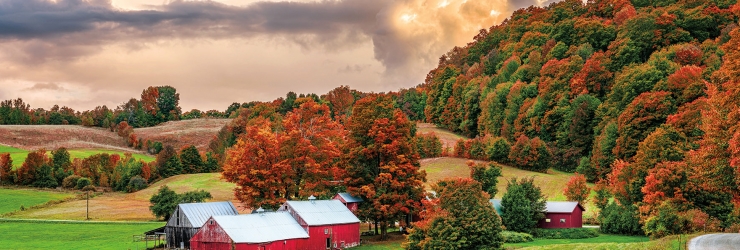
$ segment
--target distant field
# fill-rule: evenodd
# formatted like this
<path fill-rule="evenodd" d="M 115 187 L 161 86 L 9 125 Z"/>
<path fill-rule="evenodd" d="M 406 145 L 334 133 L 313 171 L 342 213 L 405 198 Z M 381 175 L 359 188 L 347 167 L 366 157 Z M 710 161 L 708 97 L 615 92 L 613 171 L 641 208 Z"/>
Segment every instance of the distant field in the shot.
<path fill-rule="evenodd" d="M 178 175 L 158 182 L 148 188 L 135 193 L 128 194 L 115 192 L 105 193 L 90 200 L 89 206 L 91 219 L 101 221 L 151 221 L 156 220 L 149 209 L 149 198 L 164 184 L 179 193 L 201 189 L 208 191 L 213 195 L 213 201 L 233 200 L 233 191 L 234 185 L 219 179 L 220 173 Z M 15 213 L 12 218 L 70 220 L 84 220 L 86 211 L 86 200 L 77 200 L 49 206 L 45 208 Z M 234 204 L 239 208 L 238 203 Z M 240 209 L 240 212 L 247 212 Z"/>
<path fill-rule="evenodd" d="M 612 249 L 648 249 L 662 242 L 650 241 L 648 237 L 640 236 L 633 236 L 611 235 L 602 234 L 598 237 L 585 239 L 537 239 L 533 242 L 510 244 L 506 244 L 503 246 L 507 248 L 526 249 L 541 249 L 564 250 L 579 249 L 583 250 Z M 665 248 L 657 248 L 661 250 Z"/>
<path fill-rule="evenodd" d="M 433 124 L 427 123 L 417 123 L 417 134 L 422 134 L 435 133 L 443 144 L 443 147 L 447 147 L 453 150 L 456 143 L 460 138 L 465 140 L 470 139 L 463 136 L 454 133 L 444 129 L 438 128 Z"/>
<path fill-rule="evenodd" d="M 64 147 L 68 149 L 82 149 L 95 148 L 137 152 L 127 146 L 127 142 L 116 134 L 106 129 L 73 125 L 2 125 L 0 128 L 0 144 L 22 149 L 26 150 L 45 149 L 56 149 L 60 147 Z"/>
<path fill-rule="evenodd" d="M 139 235 L 147 231 L 161 227 L 165 223 L 89 223 L 85 222 L 67 223 L 48 222 L 38 221 L 30 222 L 8 221 L 0 220 L 0 240 L 2 249 L 125 249 L 144 249 L 144 242 L 133 242 L 133 235 Z"/>
<path fill-rule="evenodd" d="M 0 153 L 10 153 L 14 168 L 20 167 L 25 160 L 29 151 L 4 145 L 0 145 Z M 105 153 L 112 154 L 117 154 L 123 156 L 125 152 L 113 150 L 105 149 L 70 149 L 69 151 L 71 159 L 82 158 L 86 158 L 92 155 L 97 154 Z M 157 159 L 153 156 L 137 153 L 132 153 L 133 157 L 138 160 L 143 160 L 147 162 L 151 162 Z M 50 153 L 51 150 L 56 150 L 56 149 L 46 150 Z"/>
<path fill-rule="evenodd" d="M 75 196 L 74 194 L 70 193 L 24 189 L 10 189 L 0 188 L 0 211 L 0 215 L 18 210 L 23 206 L 26 208 L 36 205 L 43 204 L 52 200 L 61 200 Z"/>
<path fill-rule="evenodd" d="M 514 177 L 522 178 L 523 177 L 535 176 L 535 184 L 540 187 L 549 200 L 563 200 L 567 199 L 562 194 L 562 190 L 569 179 L 574 174 L 551 170 L 547 174 L 523 170 L 508 166 L 503 166 L 503 176 L 499 178 L 499 182 L 497 186 L 499 191 L 496 197 L 502 197 L 506 189 L 507 181 Z M 457 158 L 452 158 L 443 157 L 439 158 L 425 159 L 421 160 L 422 170 L 427 171 L 427 185 L 442 179 L 450 177 L 469 177 L 470 171 L 466 163 L 469 159 Z M 474 161 L 477 163 L 483 163 L 483 161 Z"/>
<path fill-rule="evenodd" d="M 220 129 L 231 121 L 231 119 L 219 119 L 205 118 L 203 119 L 198 119 L 168 122 L 154 127 L 134 129 L 134 133 L 145 141 L 147 140 L 157 141 L 171 145 L 177 150 L 185 146 L 194 145 L 202 152 L 206 150 L 210 142 L 217 134 Z"/>

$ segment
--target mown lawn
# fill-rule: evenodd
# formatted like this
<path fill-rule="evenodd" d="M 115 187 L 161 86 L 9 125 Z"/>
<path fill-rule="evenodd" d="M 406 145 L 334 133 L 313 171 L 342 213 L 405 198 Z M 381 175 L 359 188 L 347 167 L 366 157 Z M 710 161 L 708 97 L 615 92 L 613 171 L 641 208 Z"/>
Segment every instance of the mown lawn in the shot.
<path fill-rule="evenodd" d="M 133 242 L 133 235 L 139 235 L 146 231 L 161 227 L 165 223 L 94 223 L 82 222 L 62 223 L 46 221 L 31 221 L 25 222 L 0 220 L 0 248 L 5 249 L 119 249 L 144 249 L 144 242 Z"/>
<path fill-rule="evenodd" d="M 8 189 L 0 188 L 0 214 L 3 214 L 19 210 L 21 206 L 28 208 L 35 205 L 43 204 L 52 200 L 60 200 L 75 196 L 74 194 L 70 193 L 36 190 L 14 189 Z"/>
<path fill-rule="evenodd" d="M 631 249 L 638 248 L 642 245 L 649 242 L 649 238 L 642 236 L 628 236 L 603 234 L 597 237 L 585 239 L 535 239 L 535 241 L 523 243 L 509 244 L 505 244 L 505 248 L 542 249 L 625 249 Z"/>
<path fill-rule="evenodd" d="M 93 155 L 105 153 L 110 154 L 117 154 L 123 156 L 124 152 L 112 150 L 102 149 L 72 149 L 68 150 L 71 159 L 78 159 L 86 158 Z M 11 158 L 13 162 L 13 167 L 17 168 L 21 166 L 25 160 L 29 151 L 3 145 L 0 145 L 0 153 L 10 153 Z M 133 153 L 132 155 L 135 159 L 140 160 L 147 162 L 151 162 L 157 159 L 153 156 L 143 154 Z M 52 156 L 48 150 L 49 156 Z"/>

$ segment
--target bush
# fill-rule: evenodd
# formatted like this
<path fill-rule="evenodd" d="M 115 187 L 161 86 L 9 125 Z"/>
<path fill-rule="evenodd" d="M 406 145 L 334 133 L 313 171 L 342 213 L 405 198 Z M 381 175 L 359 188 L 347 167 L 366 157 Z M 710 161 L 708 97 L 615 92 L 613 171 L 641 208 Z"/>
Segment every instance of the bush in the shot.
<path fill-rule="evenodd" d="M 639 221 L 638 212 L 636 206 L 632 205 L 627 205 L 625 206 L 616 204 L 616 202 L 611 202 L 599 214 L 601 233 L 631 235 L 644 235 L 642 228 L 642 226 Z"/>
<path fill-rule="evenodd" d="M 554 229 L 547 229 L 537 228 L 532 231 L 532 233 L 535 238 L 554 239 L 581 239 L 598 237 L 599 235 L 597 229 L 585 228 L 576 228 Z"/>
<path fill-rule="evenodd" d="M 148 186 L 147 181 L 140 176 L 133 176 L 129 181 L 127 187 L 127 191 L 130 192 L 135 192 L 144 189 Z"/>
<path fill-rule="evenodd" d="M 76 186 L 79 179 L 83 177 L 76 175 L 71 175 L 63 179 L 62 183 L 62 187 L 66 189 L 74 189 Z"/>
<path fill-rule="evenodd" d="M 95 186 L 91 185 L 88 185 L 86 186 L 80 190 L 84 191 L 96 191 L 96 190 Z"/>
<path fill-rule="evenodd" d="M 502 234 L 505 243 L 520 243 L 529 242 L 533 241 L 533 236 L 529 234 L 510 231 L 503 231 Z"/>
<path fill-rule="evenodd" d="M 76 188 L 78 189 L 82 189 L 86 187 L 91 185 L 92 183 L 90 179 L 82 177 L 83 178 L 79 178 L 76 183 Z"/>

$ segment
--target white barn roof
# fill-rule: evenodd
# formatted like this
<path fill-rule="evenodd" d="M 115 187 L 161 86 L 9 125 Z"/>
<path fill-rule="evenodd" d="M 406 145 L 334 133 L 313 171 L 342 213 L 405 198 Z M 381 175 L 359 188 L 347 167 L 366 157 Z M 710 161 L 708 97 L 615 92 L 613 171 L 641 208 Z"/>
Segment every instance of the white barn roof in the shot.
<path fill-rule="evenodd" d="M 193 227 L 202 227 L 207 220 L 212 216 L 229 215 L 238 215 L 238 212 L 234 205 L 229 201 L 222 202 L 194 203 L 184 203 L 178 205 L 180 209 L 185 215 L 188 219 Z"/>
<path fill-rule="evenodd" d="M 576 207 L 577 206 L 581 207 L 582 210 L 585 211 L 585 207 L 584 209 L 579 203 L 574 201 L 562 202 L 553 201 L 549 201 L 546 203 L 546 207 L 545 211 L 549 213 L 570 213 L 574 211 Z"/>
<path fill-rule="evenodd" d="M 353 196 L 350 194 L 346 192 L 342 192 L 337 194 L 340 195 L 345 202 L 350 203 L 361 202 L 363 201 L 362 198 Z"/>
<path fill-rule="evenodd" d="M 213 218 L 218 224 L 229 236 L 235 243 L 261 243 L 272 242 L 282 240 L 302 238 L 309 238 L 307 233 L 289 213 L 285 212 L 267 212 L 269 213 L 238 215 L 236 216 L 213 216 Z"/>
<path fill-rule="evenodd" d="M 359 223 L 360 221 L 340 200 L 315 200 L 313 201 L 288 201 L 286 202 L 307 224 L 312 226 L 317 225 L 343 224 L 355 223 Z"/>

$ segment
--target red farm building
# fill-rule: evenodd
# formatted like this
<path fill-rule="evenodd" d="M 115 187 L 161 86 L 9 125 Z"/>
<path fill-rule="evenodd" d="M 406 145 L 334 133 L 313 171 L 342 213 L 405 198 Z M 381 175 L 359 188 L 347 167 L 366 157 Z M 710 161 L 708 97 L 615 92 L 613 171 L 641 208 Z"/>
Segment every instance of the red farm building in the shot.
<path fill-rule="evenodd" d="M 547 201 L 545 210 L 546 214 L 545 219 L 540 220 L 538 226 L 540 228 L 582 228 L 582 215 L 585 210 L 585 208 L 577 202 L 567 202 Z M 494 207 L 498 215 L 502 215 L 501 203 L 501 199 L 491 199 L 490 202 Z"/>
<path fill-rule="evenodd" d="M 361 198 L 353 196 L 351 194 L 344 192 L 336 194 L 333 199 L 341 201 L 350 211 L 354 212 L 358 209 L 359 205 L 359 203 L 363 201 Z"/>
<path fill-rule="evenodd" d="M 228 200 L 223 202 L 193 203 L 187 203 L 179 204 L 173 212 L 164 229 L 166 236 L 168 248 L 188 248 L 190 245 L 190 240 L 211 216 L 228 215 L 239 215 L 236 207 Z"/>
<path fill-rule="evenodd" d="M 288 212 L 269 212 L 262 213 L 232 216 L 212 216 L 193 237 L 190 242 L 191 249 L 196 250 L 229 250 L 233 249 L 240 250 L 271 250 L 302 249 L 303 245 L 308 238 L 308 234 Z"/>
<path fill-rule="evenodd" d="M 305 229 L 309 236 L 308 241 L 299 249 L 314 250 L 336 248 L 343 249 L 360 245 L 360 221 L 340 200 L 316 200 L 313 196 L 307 201 L 288 201 L 277 211 L 286 211 L 290 213 L 301 226 Z"/>
<path fill-rule="evenodd" d="M 546 202 L 546 218 L 539 221 L 539 228 L 582 228 L 582 215 L 585 210 L 585 208 L 577 202 Z"/>

